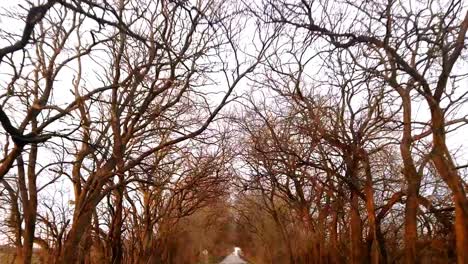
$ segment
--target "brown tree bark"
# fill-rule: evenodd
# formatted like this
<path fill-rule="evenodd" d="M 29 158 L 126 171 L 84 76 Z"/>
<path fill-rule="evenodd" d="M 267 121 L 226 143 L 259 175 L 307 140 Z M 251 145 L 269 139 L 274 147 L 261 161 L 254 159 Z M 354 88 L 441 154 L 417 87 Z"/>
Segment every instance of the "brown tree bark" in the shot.
<path fill-rule="evenodd" d="M 112 219 L 111 228 L 109 232 L 110 233 L 111 255 L 111 264 L 118 264 L 122 263 L 123 253 L 122 235 L 123 215 L 122 216 L 123 210 L 123 186 L 119 186 L 114 192 L 115 199 L 114 210 L 114 214 Z"/>
<path fill-rule="evenodd" d="M 338 217 L 337 208 L 335 207 L 332 213 L 332 220 L 331 224 L 329 228 L 330 236 L 330 242 L 329 253 L 331 261 L 331 263 L 336 264 L 340 263 L 340 259 L 339 257 L 340 255 L 338 247 Z"/>
<path fill-rule="evenodd" d="M 350 263 L 355 264 L 362 263 L 362 226 L 359 209 L 359 196 L 354 192 L 356 191 L 351 191 L 350 206 L 350 231 L 351 255 L 351 259 Z"/>
<path fill-rule="evenodd" d="M 370 165 L 370 161 L 367 153 L 363 149 L 362 158 L 362 163 L 364 167 L 364 172 L 366 177 L 365 184 L 366 205 L 368 222 L 369 228 L 367 238 L 368 250 L 371 264 L 377 264 L 382 262 L 382 258 L 381 249 L 383 245 L 380 244 L 377 235 L 377 226 L 375 209 L 374 194 L 372 174 Z"/>
<path fill-rule="evenodd" d="M 407 182 L 405 216 L 405 263 L 419 263 L 419 259 L 417 253 L 417 240 L 418 242 L 417 225 L 418 199 L 421 179 L 418 174 L 415 166 L 411 151 L 412 138 L 411 107 L 411 100 L 409 90 L 404 90 L 400 89 L 399 91 L 402 99 L 403 111 L 403 135 L 400 144 L 400 151 L 403 161 L 403 174 Z"/>
<path fill-rule="evenodd" d="M 438 172 L 449 187 L 451 189 L 455 206 L 455 228 L 457 257 L 457 264 L 468 263 L 468 255 L 467 251 L 468 247 L 468 198 L 463 184 L 463 180 L 458 173 L 446 144 L 445 135 L 445 121 L 443 111 L 439 105 L 434 104 L 430 105 L 431 109 L 433 140 L 433 149 L 431 153 L 431 158 Z"/>
<path fill-rule="evenodd" d="M 69 263 L 76 263 L 78 255 L 76 251 L 81 240 L 91 224 L 91 219 L 97 205 L 102 198 L 102 188 L 104 183 L 113 173 L 112 171 L 115 165 L 114 159 L 110 159 L 92 175 L 91 175 L 83 189 L 75 204 L 75 208 L 72 225 L 65 240 L 61 254 L 58 263 L 68 264 Z"/>
<path fill-rule="evenodd" d="M 18 183 L 22 200 L 24 220 L 24 226 L 21 255 L 17 260 L 17 263 L 31 264 L 32 258 L 37 212 L 37 194 L 35 169 L 37 154 L 37 145 L 32 143 L 26 172 L 22 155 L 17 157 L 18 175 Z"/>

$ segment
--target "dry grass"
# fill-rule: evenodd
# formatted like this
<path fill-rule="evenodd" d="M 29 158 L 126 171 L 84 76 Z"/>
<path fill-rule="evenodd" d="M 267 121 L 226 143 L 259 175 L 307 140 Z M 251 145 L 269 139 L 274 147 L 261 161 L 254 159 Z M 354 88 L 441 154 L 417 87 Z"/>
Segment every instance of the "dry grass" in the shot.
<path fill-rule="evenodd" d="M 12 248 L 7 247 L 3 246 L 0 246 L 0 263 L 3 264 L 14 264 L 15 256 L 15 250 Z M 32 264 L 42 264 L 38 257 L 36 253 L 33 253 L 32 262 Z"/>

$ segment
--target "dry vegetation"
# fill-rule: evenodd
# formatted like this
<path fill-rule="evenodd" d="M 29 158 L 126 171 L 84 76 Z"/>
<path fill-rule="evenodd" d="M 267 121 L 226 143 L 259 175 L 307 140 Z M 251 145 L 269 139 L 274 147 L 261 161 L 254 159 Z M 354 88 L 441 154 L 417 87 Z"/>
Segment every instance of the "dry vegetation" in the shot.
<path fill-rule="evenodd" d="M 468 54 L 467 50 L 468 8 L 464 0 L 404 1 L 293 0 L 232 1 L 204 0 L 27 0 L 1 9 L 0 52 L 0 242 L 0 263 L 138 263 L 217 263 L 239 245 L 250 263 L 324 263 L 468 263 L 468 147 L 464 141 L 468 122 Z"/>

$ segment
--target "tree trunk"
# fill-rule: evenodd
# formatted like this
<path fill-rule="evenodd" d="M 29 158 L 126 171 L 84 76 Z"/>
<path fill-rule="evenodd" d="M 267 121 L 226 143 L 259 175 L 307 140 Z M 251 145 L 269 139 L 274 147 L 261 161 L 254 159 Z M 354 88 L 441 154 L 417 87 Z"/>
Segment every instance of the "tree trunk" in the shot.
<path fill-rule="evenodd" d="M 418 238 L 417 231 L 417 220 L 418 202 L 419 184 L 414 181 L 409 181 L 407 189 L 407 195 L 405 211 L 405 262 L 409 264 L 410 263 L 420 263 L 417 255 L 417 242 Z"/>
<path fill-rule="evenodd" d="M 123 220 L 122 222 L 123 192 L 123 187 L 121 186 L 114 192 L 116 201 L 115 204 L 115 211 L 112 220 L 111 228 L 110 232 L 111 254 L 111 264 L 121 264 L 123 255 L 122 248 L 122 228 Z"/>
<path fill-rule="evenodd" d="M 412 138 L 411 132 L 412 128 L 411 119 L 411 100 L 409 91 L 401 91 L 400 95 L 402 99 L 403 111 L 403 134 L 400 146 L 400 150 L 403 161 L 403 173 L 407 183 L 407 196 L 405 208 L 405 251 L 405 263 L 419 263 L 419 260 L 417 256 L 417 249 L 416 247 L 418 239 L 417 228 L 417 218 L 418 202 L 419 188 L 421 179 L 417 172 L 412 156 L 411 150 Z"/>
<path fill-rule="evenodd" d="M 445 122 L 443 110 L 438 105 L 434 104 L 431 107 L 432 128 L 433 136 L 433 149 L 431 153 L 431 157 L 436 169 L 452 191 L 453 199 L 455 206 L 455 228 L 457 256 L 457 263 L 462 264 L 468 263 L 468 253 L 466 252 L 468 248 L 468 200 L 466 192 L 463 185 L 463 181 L 458 172 L 446 144 L 445 135 Z"/>
<path fill-rule="evenodd" d="M 331 263 L 336 264 L 340 263 L 338 247 L 338 217 L 337 208 L 335 205 L 332 214 L 332 222 L 329 228 L 330 228 L 329 233 L 330 231 L 330 248 L 329 253 L 331 261 Z"/>
<path fill-rule="evenodd" d="M 37 145 L 32 143 L 27 168 L 27 183 L 26 180 L 26 174 L 24 161 L 21 155 L 17 157 L 18 173 L 18 181 L 24 213 L 24 227 L 22 249 L 22 253 L 20 258 L 18 258 L 17 263 L 30 264 L 32 259 L 33 248 L 36 222 L 37 206 L 37 194 L 35 168 L 37 153 Z"/>
<path fill-rule="evenodd" d="M 80 243 L 90 224 L 93 209 L 89 209 L 82 212 L 80 212 L 79 216 L 75 217 L 71 228 L 64 244 L 62 253 L 60 259 L 58 263 L 67 264 L 73 264 L 77 263 L 80 253 L 78 249 Z"/>
<path fill-rule="evenodd" d="M 97 205 L 103 197 L 102 188 L 105 181 L 107 179 L 112 175 L 115 164 L 115 160 L 111 158 L 89 178 L 85 187 L 81 192 L 76 202 L 75 207 L 72 226 L 66 238 L 61 255 L 60 259 L 58 263 L 68 264 L 72 264 L 76 263 L 78 255 L 76 251 L 83 236 L 90 227 L 93 213 Z"/>
<path fill-rule="evenodd" d="M 370 263 L 375 264 L 380 263 L 382 258 L 381 253 L 381 246 L 377 238 L 377 233 L 376 220 L 374 198 L 373 183 L 370 165 L 370 161 L 367 153 L 363 153 L 363 161 L 364 169 L 366 177 L 365 191 L 366 199 L 366 205 L 368 220 L 369 229 L 367 237 L 368 243 L 368 248 Z"/>
<path fill-rule="evenodd" d="M 22 263 L 26 264 L 30 264 L 32 260 L 33 246 L 34 239 L 35 223 L 35 212 L 27 212 L 27 214 L 25 210 L 24 216 L 25 218 L 25 224 L 23 238 L 23 249 L 22 247 L 23 254 L 22 254 L 24 258 Z"/>
<path fill-rule="evenodd" d="M 349 263 L 355 264 L 362 263 L 361 253 L 362 243 L 362 229 L 360 216 L 359 209 L 359 196 L 353 190 L 351 193 L 351 206 L 350 221 L 351 253 L 351 262 Z"/>

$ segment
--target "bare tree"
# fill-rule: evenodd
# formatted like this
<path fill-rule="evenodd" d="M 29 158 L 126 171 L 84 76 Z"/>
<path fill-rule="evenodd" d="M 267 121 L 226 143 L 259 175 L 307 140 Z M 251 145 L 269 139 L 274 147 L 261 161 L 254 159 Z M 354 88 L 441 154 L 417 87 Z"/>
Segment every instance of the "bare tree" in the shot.
<path fill-rule="evenodd" d="M 373 78 L 381 80 L 394 89 L 401 98 L 404 111 L 403 118 L 404 131 L 402 138 L 401 150 L 408 186 L 406 236 L 406 259 L 408 263 L 414 263 L 418 261 L 416 250 L 416 213 L 420 176 L 412 157 L 411 146 L 414 141 L 426 136 L 432 135 L 430 160 L 437 169 L 438 173 L 451 190 L 456 210 L 457 257 L 459 263 L 467 262 L 465 254 L 467 226 L 467 201 L 463 181 L 446 140 L 449 125 L 465 122 L 464 118 L 452 117 L 466 96 L 464 92 L 456 92 L 457 82 L 464 78 L 465 73 L 456 70 L 462 59 L 468 25 L 468 15 L 462 1 L 433 2 L 416 6 L 392 1 L 367 3 L 359 5 L 346 1 L 340 4 L 326 1 L 299 1 L 290 3 L 283 1 L 267 1 L 264 15 L 268 21 L 287 25 L 298 30 L 308 32 L 312 36 L 320 36 L 338 50 L 345 50 L 350 55 L 350 59 L 361 71 L 365 71 Z M 414 103 L 410 98 L 415 94 L 424 100 L 431 117 L 425 128 L 421 128 L 419 135 L 412 135 L 413 127 L 411 123 L 412 115 L 411 107 Z M 399 12 L 406 16 L 398 16 Z"/>

